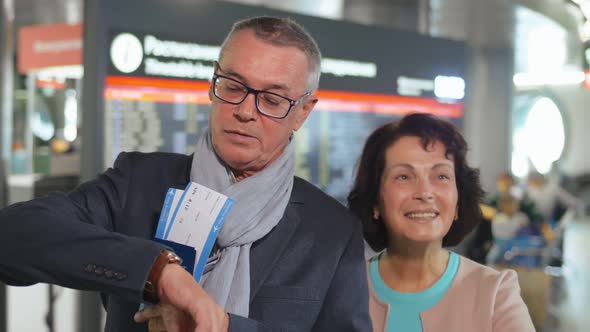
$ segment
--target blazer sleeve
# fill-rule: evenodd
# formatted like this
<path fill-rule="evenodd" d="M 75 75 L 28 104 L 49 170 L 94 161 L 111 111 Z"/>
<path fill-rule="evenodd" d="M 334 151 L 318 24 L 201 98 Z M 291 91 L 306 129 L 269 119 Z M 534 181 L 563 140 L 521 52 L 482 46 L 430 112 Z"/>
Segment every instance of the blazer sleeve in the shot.
<path fill-rule="evenodd" d="M 533 332 L 535 331 L 530 314 L 520 294 L 520 289 L 516 272 L 512 270 L 505 270 L 500 273 L 500 281 L 495 300 L 492 325 L 492 331 L 497 332 Z"/>
<path fill-rule="evenodd" d="M 136 167 L 130 154 L 121 154 L 116 161 L 114 167 L 99 175 L 97 179 L 83 184 L 68 194 L 56 193 L 26 202 L 18 203 L 0 210 L 0 280 L 13 285 L 25 285 L 39 282 L 50 283 L 75 289 L 99 291 L 120 296 L 131 301 L 140 301 L 147 276 L 155 259 L 164 247 L 152 241 L 127 236 L 115 232 L 114 218 L 124 209 L 129 195 L 128 189 L 130 178 Z"/>

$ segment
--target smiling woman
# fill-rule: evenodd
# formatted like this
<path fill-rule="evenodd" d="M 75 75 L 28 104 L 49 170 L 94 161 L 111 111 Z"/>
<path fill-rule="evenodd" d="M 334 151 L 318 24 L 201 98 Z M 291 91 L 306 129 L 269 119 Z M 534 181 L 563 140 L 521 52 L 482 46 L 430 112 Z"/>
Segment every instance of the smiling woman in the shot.
<path fill-rule="evenodd" d="M 374 250 L 382 252 L 368 261 L 368 277 L 371 291 L 370 308 L 374 331 L 534 331 L 528 311 L 520 296 L 518 282 L 514 271 L 499 272 L 476 263 L 447 250 L 443 246 L 456 246 L 481 220 L 480 202 L 483 194 L 480 184 L 478 170 L 468 166 L 466 160 L 467 144 L 457 129 L 451 124 L 428 114 L 415 113 L 406 116 L 396 123 L 388 124 L 376 130 L 367 140 L 361 158 L 354 186 L 348 198 L 350 210 L 362 221 L 365 239 Z"/>
<path fill-rule="evenodd" d="M 407 246 L 407 242 L 442 242 L 442 238 L 448 232 L 453 220 L 457 220 L 457 207 L 458 195 L 455 181 L 453 161 L 447 158 L 445 146 L 437 141 L 430 144 L 426 149 L 422 148 L 421 138 L 413 136 L 404 136 L 386 150 L 385 168 L 381 181 L 381 188 L 378 203 L 374 208 L 374 218 L 386 220 L 392 246 Z"/>

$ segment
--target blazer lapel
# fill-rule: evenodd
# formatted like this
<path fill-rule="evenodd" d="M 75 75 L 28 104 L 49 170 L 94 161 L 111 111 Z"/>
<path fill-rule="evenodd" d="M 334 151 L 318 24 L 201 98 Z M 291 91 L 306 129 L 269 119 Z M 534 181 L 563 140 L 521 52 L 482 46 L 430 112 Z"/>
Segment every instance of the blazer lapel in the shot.
<path fill-rule="evenodd" d="M 250 303 L 264 282 L 284 250 L 288 245 L 300 221 L 298 210 L 303 204 L 302 196 L 297 189 L 296 180 L 295 182 L 289 204 L 288 204 L 283 217 L 272 231 L 263 238 L 253 244 L 250 253 L 250 276 L 251 280 Z"/>

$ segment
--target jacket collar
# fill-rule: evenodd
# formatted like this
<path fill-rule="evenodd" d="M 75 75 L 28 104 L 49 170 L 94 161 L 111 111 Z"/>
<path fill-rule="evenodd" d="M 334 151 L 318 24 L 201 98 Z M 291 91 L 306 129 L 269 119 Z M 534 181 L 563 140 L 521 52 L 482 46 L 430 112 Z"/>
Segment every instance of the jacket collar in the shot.
<path fill-rule="evenodd" d="M 374 290 L 370 274 L 370 259 L 366 265 L 367 277 L 369 289 L 369 310 L 371 314 L 371 318 L 373 326 L 373 331 L 386 331 L 387 323 L 390 311 L 390 305 L 380 300 L 377 296 Z"/>
<path fill-rule="evenodd" d="M 468 274 L 475 269 L 475 264 L 469 264 L 470 262 L 460 255 L 460 261 L 458 269 L 452 284 L 448 290 L 446 295 L 433 307 L 425 311 L 420 314 L 424 331 L 435 331 L 440 329 L 440 326 L 445 326 L 446 322 L 452 317 L 451 312 L 456 309 L 456 305 L 452 299 L 457 299 L 452 295 L 457 294 L 463 294 L 461 287 L 463 281 Z M 389 304 L 382 301 L 378 298 L 372 285 L 369 269 L 369 262 L 367 262 L 367 276 L 369 288 L 369 307 L 373 324 L 374 331 L 386 331 L 387 323 L 391 308 Z"/>
<path fill-rule="evenodd" d="M 300 187 L 297 183 L 302 180 L 295 178 L 295 180 L 289 204 L 288 204 L 283 217 L 271 232 L 261 239 L 257 241 L 252 245 L 250 253 L 251 289 L 250 292 L 250 302 L 252 300 L 274 267 L 282 253 L 288 245 L 296 230 L 301 220 L 299 210 L 302 206 L 303 202 L 303 196 L 301 192 Z"/>

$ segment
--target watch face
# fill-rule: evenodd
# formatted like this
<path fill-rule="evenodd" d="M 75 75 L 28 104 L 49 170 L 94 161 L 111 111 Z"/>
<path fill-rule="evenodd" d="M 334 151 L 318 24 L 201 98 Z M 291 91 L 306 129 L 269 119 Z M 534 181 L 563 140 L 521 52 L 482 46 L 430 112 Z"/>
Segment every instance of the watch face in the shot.
<path fill-rule="evenodd" d="M 169 263 L 183 264 L 182 263 L 182 259 L 177 255 L 173 252 L 172 251 L 168 251 L 168 259 Z"/>
<path fill-rule="evenodd" d="M 116 69 L 123 73 L 131 73 L 138 69 L 143 60 L 143 47 L 139 39 L 134 35 L 127 33 L 123 33 L 118 35 L 113 39 L 110 50 L 110 54 L 111 60 Z"/>

